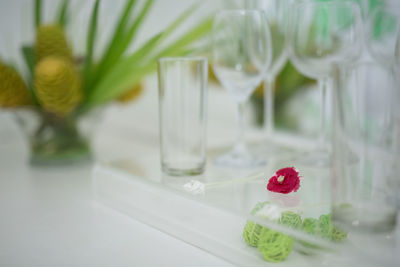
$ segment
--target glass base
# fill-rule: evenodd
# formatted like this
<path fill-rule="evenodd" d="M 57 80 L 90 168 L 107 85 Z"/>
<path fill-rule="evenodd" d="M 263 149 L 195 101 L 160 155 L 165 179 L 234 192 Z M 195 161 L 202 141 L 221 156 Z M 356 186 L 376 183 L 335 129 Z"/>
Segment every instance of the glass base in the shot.
<path fill-rule="evenodd" d="M 93 162 L 93 157 L 90 144 L 91 138 L 99 113 L 95 111 L 85 114 L 75 114 L 65 117 L 46 112 L 40 109 L 27 109 L 25 110 L 19 110 L 14 113 L 15 118 L 26 138 L 30 149 L 30 165 L 37 167 L 44 167 L 87 164 Z"/>
<path fill-rule="evenodd" d="M 346 230 L 351 231 L 355 231 L 359 232 L 370 233 L 391 232 L 396 226 L 397 212 L 395 207 L 391 207 L 387 205 L 383 204 L 380 205 L 376 204 L 367 204 L 363 203 L 361 204 L 344 204 L 337 206 L 333 207 L 332 214 L 332 218 L 335 223 L 339 226 Z"/>
<path fill-rule="evenodd" d="M 254 153 L 259 157 L 266 159 L 285 157 L 290 156 L 293 152 L 293 150 L 286 146 L 281 145 L 274 141 L 269 139 L 267 139 L 255 144 L 249 145 L 249 146 Z"/>
<path fill-rule="evenodd" d="M 89 146 L 82 145 L 82 147 L 69 148 L 64 151 L 56 151 L 53 153 L 40 153 L 43 151 L 38 151 L 32 150 L 30 160 L 30 164 L 33 166 L 58 166 L 84 164 L 92 162 L 93 158 Z"/>
<path fill-rule="evenodd" d="M 301 165 L 309 167 L 320 168 L 328 168 L 331 166 L 332 160 L 331 154 L 327 151 L 321 150 L 316 150 L 318 151 L 314 151 L 304 152 L 292 158 L 291 160 L 295 166 Z"/>
<path fill-rule="evenodd" d="M 176 168 L 168 166 L 164 164 L 162 164 L 162 172 L 165 174 L 172 176 L 193 176 L 200 175 L 204 172 L 205 166 L 203 165 L 199 167 L 193 168 Z"/>
<path fill-rule="evenodd" d="M 244 152 L 240 153 L 235 150 L 234 149 L 233 151 L 218 157 L 214 160 L 214 164 L 217 166 L 221 167 L 234 168 L 253 168 L 263 166 L 267 164 L 267 161 L 256 157 L 247 152 Z"/>

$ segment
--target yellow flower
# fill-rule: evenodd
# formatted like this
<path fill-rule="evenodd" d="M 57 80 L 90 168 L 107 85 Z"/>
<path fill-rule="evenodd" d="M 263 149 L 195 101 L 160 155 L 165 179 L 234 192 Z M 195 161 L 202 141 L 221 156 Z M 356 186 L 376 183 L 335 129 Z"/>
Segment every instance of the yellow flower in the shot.
<path fill-rule="evenodd" d="M 121 103 L 126 103 L 132 101 L 140 96 L 143 91 L 143 87 L 141 83 L 138 83 L 129 90 L 116 99 L 118 100 L 117 101 Z"/>
<path fill-rule="evenodd" d="M 30 94 L 27 87 L 19 74 L 13 68 L 3 65 L 5 64 L 0 63 L 0 107 L 16 107 L 27 106 L 32 103 Z"/>
<path fill-rule="evenodd" d="M 60 115 L 66 115 L 72 111 L 78 105 L 82 98 L 81 85 L 78 74 L 71 62 L 63 58 L 53 57 L 47 57 L 42 60 L 36 65 L 35 72 L 35 80 L 34 85 L 36 94 L 39 102 L 45 110 Z"/>
<path fill-rule="evenodd" d="M 36 62 L 40 62 L 44 58 L 50 56 L 63 57 L 69 60 L 72 60 L 72 53 L 67 41 L 65 34 L 62 28 L 58 25 L 43 25 L 38 28 L 36 36 L 36 43 L 35 48 Z"/>

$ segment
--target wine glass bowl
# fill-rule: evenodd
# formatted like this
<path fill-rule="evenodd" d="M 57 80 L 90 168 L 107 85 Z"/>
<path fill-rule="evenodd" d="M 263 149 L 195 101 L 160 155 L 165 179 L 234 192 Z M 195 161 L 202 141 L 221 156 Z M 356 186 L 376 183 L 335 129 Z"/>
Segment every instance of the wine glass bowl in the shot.
<path fill-rule="evenodd" d="M 272 54 L 271 63 L 265 75 L 272 78 L 276 76 L 280 72 L 284 66 L 287 60 L 287 50 L 286 48 L 287 44 L 286 31 L 288 18 L 289 0 L 252 0 L 247 2 L 249 8 L 255 8 L 264 11 L 269 27 L 271 36 L 272 48 Z"/>
<path fill-rule="evenodd" d="M 270 47 L 269 34 L 269 30 L 263 19 L 263 14 L 254 10 L 228 10 L 219 12 L 216 16 L 214 23 L 213 36 L 212 66 L 216 76 L 233 97 L 239 102 L 247 100 L 250 95 L 259 84 L 262 76 L 269 63 L 271 51 L 267 48 Z M 260 30 L 266 30 L 266 34 L 260 32 Z"/>
<path fill-rule="evenodd" d="M 395 63 L 396 49 L 396 39 L 399 33 L 400 29 L 400 17 L 399 6 L 396 8 L 387 7 L 383 6 L 377 6 L 371 13 L 369 20 L 367 34 L 367 44 L 368 50 L 372 57 L 380 64 L 386 67 L 389 67 Z"/>
<path fill-rule="evenodd" d="M 291 19 L 289 31 L 289 38 L 291 59 L 295 67 L 304 74 L 312 78 L 319 79 L 322 77 L 330 77 L 332 73 L 332 68 L 336 63 L 340 64 L 352 62 L 360 56 L 362 50 L 361 25 L 361 16 L 359 8 L 355 3 L 349 2 L 334 2 L 313 2 L 315 3 L 304 2 L 295 4 L 291 15 Z"/>

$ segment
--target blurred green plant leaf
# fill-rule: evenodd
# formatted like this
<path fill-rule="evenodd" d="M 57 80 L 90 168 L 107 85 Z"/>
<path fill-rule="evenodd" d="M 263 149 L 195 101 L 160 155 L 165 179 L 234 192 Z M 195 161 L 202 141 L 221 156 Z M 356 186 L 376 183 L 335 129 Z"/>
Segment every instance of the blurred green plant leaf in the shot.
<path fill-rule="evenodd" d="M 109 71 L 93 90 L 88 100 L 89 105 L 95 105 L 103 103 L 117 97 L 123 93 L 136 83 L 140 81 L 144 76 L 156 70 L 156 61 L 159 57 L 168 56 L 183 56 L 193 51 L 188 46 L 205 35 L 210 32 L 212 25 L 212 19 L 207 19 L 188 31 L 177 40 L 160 51 L 153 52 L 163 40 L 169 35 L 181 24 L 182 24 L 195 8 L 193 7 L 185 12 L 177 19 L 163 32 L 153 37 L 134 53 L 118 62 L 113 69 Z"/>
<path fill-rule="evenodd" d="M 64 29 L 68 21 L 68 14 L 69 0 L 63 0 L 60 5 L 58 13 L 57 20 L 58 24 Z"/>
<path fill-rule="evenodd" d="M 33 46 L 31 46 L 24 45 L 21 49 L 22 54 L 29 71 L 28 83 L 28 87 L 35 105 L 39 105 L 36 95 L 33 89 L 34 65 L 35 67 L 35 54 Z"/>
<path fill-rule="evenodd" d="M 131 61 L 142 59 L 147 56 L 150 56 L 152 51 L 155 48 L 160 44 L 171 34 L 197 9 L 198 5 L 199 4 L 194 4 L 194 5 L 181 14 L 176 20 L 171 23 L 169 27 L 162 32 L 153 37 L 134 53 L 130 56 L 129 57 Z"/>
<path fill-rule="evenodd" d="M 144 76 L 149 74 L 157 69 L 155 64 L 149 64 L 140 66 L 135 65 L 130 68 L 124 68 L 121 70 L 121 67 L 117 67 L 121 72 L 120 73 L 114 71 L 108 75 L 104 82 L 100 84 L 93 93 L 89 99 L 88 105 L 92 106 L 104 103 L 117 97 L 123 93 L 127 89 L 131 86 L 139 82 Z"/>
<path fill-rule="evenodd" d="M 151 7 L 154 2 L 154 0 L 147 0 L 143 6 L 142 9 L 137 17 L 122 40 L 118 44 L 118 48 L 114 50 L 115 52 L 115 56 L 116 56 L 115 60 L 119 59 L 123 54 L 136 36 L 136 34 L 142 23 L 149 12 Z"/>
<path fill-rule="evenodd" d="M 90 23 L 88 31 L 86 47 L 86 56 L 85 60 L 83 74 L 84 72 L 84 87 L 83 85 L 85 95 L 86 95 L 88 90 L 87 87 L 88 84 L 91 79 L 93 68 L 93 55 L 94 45 L 96 37 L 98 18 L 98 13 L 100 0 L 96 0 L 93 9 L 90 21 Z"/>
<path fill-rule="evenodd" d="M 116 32 L 109 48 L 105 54 L 99 65 L 96 75 L 97 78 L 102 77 L 115 66 L 121 58 L 130 44 L 133 40 L 144 19 L 150 10 L 154 0 L 146 0 L 138 16 L 134 20 L 130 27 L 127 25 L 134 5 L 136 1 L 129 1 L 127 4 L 127 8 L 124 13 L 122 17 L 121 21 L 117 28 Z M 90 84 L 91 87 L 95 87 L 96 80 L 94 78 Z"/>
<path fill-rule="evenodd" d="M 168 56 L 172 54 L 175 54 L 182 50 L 186 46 L 191 44 L 195 41 L 199 39 L 204 36 L 211 31 L 213 22 L 213 18 L 208 18 L 195 27 L 191 29 L 185 34 L 162 51 L 155 57 L 156 59 L 160 57 Z"/>
<path fill-rule="evenodd" d="M 28 46 L 24 45 L 23 47 L 22 45 L 22 54 L 29 71 L 31 77 L 33 77 L 33 74 L 35 62 L 35 55 L 34 51 L 33 46 Z"/>
<path fill-rule="evenodd" d="M 106 67 L 107 62 L 112 53 L 116 48 L 118 43 L 123 37 L 125 30 L 126 32 L 128 22 L 129 22 L 130 15 L 137 1 L 135 0 L 128 0 L 125 5 L 123 10 L 124 10 L 118 23 L 108 47 L 105 52 L 99 64 L 99 66 L 95 76 L 100 77 L 99 73 L 102 73 Z M 92 87 L 93 85 L 93 79 L 92 79 L 88 81 L 88 86 Z"/>
<path fill-rule="evenodd" d="M 124 9 L 124 11 L 119 22 L 112 39 L 110 43 L 110 47 L 108 48 L 107 52 L 109 52 L 109 50 L 113 50 L 116 45 L 118 41 L 123 35 L 127 28 L 128 20 L 129 22 L 130 15 L 137 1 L 135 0 L 128 0 Z"/>
<path fill-rule="evenodd" d="M 149 40 L 145 43 L 135 52 L 123 60 L 121 64 L 121 68 L 128 67 L 134 63 L 137 63 L 147 57 L 150 58 L 151 54 L 157 47 L 161 43 L 181 25 L 193 12 L 198 5 L 196 4 L 187 10 L 180 16 L 166 29 L 162 32 L 156 35 Z"/>
<path fill-rule="evenodd" d="M 42 1 L 40 0 L 35 0 L 34 15 L 34 20 L 36 28 L 38 28 L 40 26 L 41 22 L 42 6 Z"/>

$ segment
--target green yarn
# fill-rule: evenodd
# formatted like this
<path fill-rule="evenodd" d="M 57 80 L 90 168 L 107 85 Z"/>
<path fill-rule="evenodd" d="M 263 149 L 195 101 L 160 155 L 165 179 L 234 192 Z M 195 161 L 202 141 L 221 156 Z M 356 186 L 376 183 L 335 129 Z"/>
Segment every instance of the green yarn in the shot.
<path fill-rule="evenodd" d="M 257 247 L 258 242 L 260 235 L 263 230 L 264 229 L 268 229 L 256 223 L 251 221 L 247 221 L 243 231 L 243 237 L 246 243 L 251 246 L 256 247 Z M 251 210 L 250 214 L 254 216 L 256 215 L 258 211 L 262 209 L 265 205 L 269 203 L 270 202 L 260 202 L 255 205 L 255 207 Z"/>
<path fill-rule="evenodd" d="M 331 222 L 331 218 L 330 214 L 325 214 L 327 215 L 321 215 L 319 218 L 319 223 L 320 233 L 322 237 L 326 238 L 330 238 L 331 234 L 332 226 Z"/>
<path fill-rule="evenodd" d="M 266 231 L 262 231 L 259 241 L 258 245 L 258 249 L 261 253 L 264 259 L 271 262 L 279 262 L 284 260 L 288 256 L 292 249 L 294 240 L 289 236 L 273 230 L 267 229 Z"/>
<path fill-rule="evenodd" d="M 247 244 L 253 247 L 257 247 L 265 260 L 271 262 L 280 262 L 286 259 L 289 254 L 292 251 L 295 239 L 283 233 L 271 229 L 251 221 L 247 221 L 243 231 L 243 238 Z M 347 234 L 332 226 L 331 222 L 331 218 L 329 214 L 321 215 L 319 219 L 307 218 L 303 221 L 300 215 L 292 211 L 286 211 L 270 216 L 268 210 L 274 210 L 272 206 L 271 207 L 265 206 L 271 202 L 260 202 L 250 211 L 251 215 L 269 219 L 292 229 L 301 229 L 307 233 L 319 235 L 330 238 L 333 240 L 341 240 L 345 238 Z M 303 245 L 304 251 L 308 253 L 307 247 L 310 248 L 319 248 L 318 246 L 304 242 L 299 240 L 298 242 Z"/>
<path fill-rule="evenodd" d="M 309 218 L 305 218 L 302 225 L 303 231 L 309 234 L 313 235 L 317 235 L 321 237 L 329 239 L 336 242 L 344 240 L 347 236 L 347 233 L 339 229 L 335 226 L 332 223 L 330 214 L 324 214 L 319 217 L 319 219 Z M 319 246 L 305 241 L 299 240 L 299 244 L 303 247 L 296 248 L 301 252 L 306 254 L 310 254 L 313 252 L 307 249 L 309 248 L 316 249 L 322 248 Z"/>
<path fill-rule="evenodd" d="M 341 230 L 334 226 L 332 228 L 330 238 L 331 236 L 331 240 L 336 242 L 344 240 L 347 236 L 347 233 Z"/>
<path fill-rule="evenodd" d="M 318 220 L 317 220 L 313 218 L 308 218 L 304 219 L 303 224 L 303 230 L 308 233 L 311 234 L 316 234 L 321 236 L 325 238 L 331 239 L 333 241 L 340 241 L 346 238 L 347 237 L 347 233 L 341 230 L 332 224 L 331 218 L 331 214 L 325 214 L 320 216 Z"/>
<path fill-rule="evenodd" d="M 311 218 L 307 218 L 303 220 L 302 226 L 304 231 L 309 234 L 313 234 L 313 235 L 318 233 L 318 227 L 319 221 L 317 219 Z"/>
<path fill-rule="evenodd" d="M 279 262 L 285 260 L 293 248 L 294 240 L 293 238 L 285 234 L 273 230 L 251 221 L 247 221 L 243 233 L 243 237 L 246 243 L 251 246 L 257 247 L 265 260 L 271 262 Z M 319 219 L 311 218 L 305 218 L 303 221 L 299 214 L 291 211 L 286 211 L 282 213 L 278 223 L 294 229 L 301 229 L 309 234 L 318 235 L 336 242 L 344 240 L 347 236 L 347 233 L 334 226 L 332 223 L 330 214 L 324 214 L 319 217 Z M 304 241 L 298 240 L 299 244 L 303 245 L 302 249 L 303 249 L 302 253 L 310 254 L 309 248 L 319 249 L 321 247 Z M 251 212 L 252 215 L 256 215 L 268 202 L 263 202 L 256 205 Z"/>
<path fill-rule="evenodd" d="M 261 233 L 265 230 L 267 230 L 267 228 L 260 225 L 256 223 L 249 221 L 247 221 L 243 233 L 243 237 L 246 243 L 251 246 L 256 247 L 257 247 Z"/>
<path fill-rule="evenodd" d="M 275 231 L 256 223 L 251 221 L 247 221 L 243 231 L 243 238 L 247 244 L 254 247 L 258 247 L 258 249 L 261 253 L 264 259 L 271 262 L 279 262 L 284 260 L 288 256 L 292 249 L 293 243 L 293 238 L 279 232 Z M 301 225 L 301 217 L 296 214 L 292 212 L 283 212 L 280 220 L 282 224 L 288 225 L 293 225 L 293 227 L 298 227 L 298 220 L 300 217 L 300 227 Z M 250 213 L 251 215 L 256 216 L 259 211 L 265 207 L 270 202 L 261 202 L 257 203 Z M 266 215 L 264 218 L 269 219 Z"/>
<path fill-rule="evenodd" d="M 299 229 L 302 227 L 302 221 L 301 216 L 291 211 L 286 211 L 281 214 L 281 217 L 279 221 L 280 224 L 290 227 L 290 228 Z"/>
<path fill-rule="evenodd" d="M 303 220 L 302 227 L 303 231 L 304 231 L 309 234 L 314 235 L 320 234 L 319 233 L 319 220 L 312 218 L 306 218 Z M 305 254 L 312 254 L 309 249 L 311 248 L 313 249 L 320 248 L 320 246 L 305 241 L 299 240 L 299 243 L 304 246 L 300 248 L 300 252 L 304 253 Z"/>

